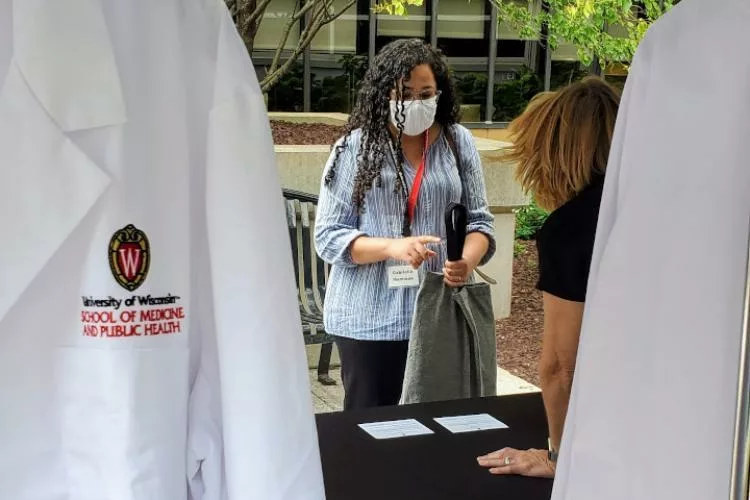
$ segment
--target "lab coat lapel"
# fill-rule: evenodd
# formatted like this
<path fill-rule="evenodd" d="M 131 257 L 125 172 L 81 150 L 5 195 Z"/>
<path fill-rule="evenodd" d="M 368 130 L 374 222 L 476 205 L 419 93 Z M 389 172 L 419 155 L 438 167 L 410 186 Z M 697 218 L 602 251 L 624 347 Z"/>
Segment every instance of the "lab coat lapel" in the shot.
<path fill-rule="evenodd" d="M 123 123 L 126 121 L 125 107 L 118 73 L 109 34 L 99 0 L 68 0 L 64 2 L 52 0 L 14 0 L 13 10 L 14 20 L 14 56 L 19 69 L 37 99 L 61 129 L 66 132 Z"/>
<path fill-rule="evenodd" d="M 98 0 L 74 0 L 63 2 L 39 0 L 15 0 L 13 5 L 14 35 L 14 53 L 6 79 L 0 90 L 0 227 L 5 237 L 0 249 L 0 323 L 35 277 L 95 204 L 111 181 L 105 170 L 95 164 L 65 133 L 125 123 L 126 118 L 122 91 L 109 37 Z"/>

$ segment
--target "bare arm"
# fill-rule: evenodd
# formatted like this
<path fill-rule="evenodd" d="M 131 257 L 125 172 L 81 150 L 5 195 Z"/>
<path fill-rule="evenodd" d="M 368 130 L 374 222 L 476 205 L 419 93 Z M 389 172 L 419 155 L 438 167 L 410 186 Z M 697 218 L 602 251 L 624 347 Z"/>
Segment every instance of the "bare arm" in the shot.
<path fill-rule="evenodd" d="M 539 366 L 543 398 L 548 420 L 550 438 L 555 449 L 559 448 L 570 397 L 585 303 L 568 301 L 547 293 L 543 293 L 544 321 L 544 328 L 541 360 Z"/>
<path fill-rule="evenodd" d="M 389 252 L 392 240 L 387 238 L 378 238 L 363 236 L 352 242 L 350 249 L 352 259 L 357 265 L 371 264 L 383 261 L 390 258 Z"/>
<path fill-rule="evenodd" d="M 463 259 L 470 265 L 472 270 L 476 268 L 488 252 L 490 245 L 490 240 L 488 236 L 481 232 L 472 232 L 467 234 L 464 246 Z"/>
<path fill-rule="evenodd" d="M 439 238 L 431 236 L 421 236 L 395 239 L 387 238 L 377 238 L 362 236 L 353 241 L 349 250 L 354 263 L 358 265 L 371 264 L 390 259 L 394 259 L 410 264 L 416 269 L 426 260 L 437 254 L 431 250 L 425 245 L 441 242 Z"/>

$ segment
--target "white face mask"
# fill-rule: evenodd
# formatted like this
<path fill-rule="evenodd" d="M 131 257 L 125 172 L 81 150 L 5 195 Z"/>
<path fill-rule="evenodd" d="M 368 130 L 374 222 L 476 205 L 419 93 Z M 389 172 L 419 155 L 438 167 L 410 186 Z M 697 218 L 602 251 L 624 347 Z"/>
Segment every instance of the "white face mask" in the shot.
<path fill-rule="evenodd" d="M 437 108 L 437 95 L 428 99 L 422 100 L 404 101 L 403 104 L 395 100 L 390 100 L 391 121 L 398 130 L 399 126 L 396 117 L 398 116 L 403 117 L 403 133 L 410 136 L 416 136 L 421 134 L 431 127 L 434 122 Z"/>

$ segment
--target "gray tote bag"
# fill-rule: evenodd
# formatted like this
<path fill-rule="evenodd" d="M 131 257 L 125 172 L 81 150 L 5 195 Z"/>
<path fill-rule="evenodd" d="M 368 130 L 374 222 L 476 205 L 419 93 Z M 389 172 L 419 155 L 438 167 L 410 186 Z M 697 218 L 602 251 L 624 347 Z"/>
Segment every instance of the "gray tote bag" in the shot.
<path fill-rule="evenodd" d="M 427 273 L 418 291 L 410 338 L 401 402 L 403 404 L 492 396 L 496 395 L 497 360 L 494 314 L 492 308 L 490 287 L 488 283 L 477 282 L 469 283 L 459 288 L 448 287 L 443 283 L 443 274 Z M 446 216 L 449 260 L 454 260 L 462 254 L 465 236 L 465 209 L 459 205 L 451 205 Z M 463 221 L 456 222 L 456 213 L 464 215 Z M 478 272 L 486 281 L 493 282 L 489 278 Z"/>

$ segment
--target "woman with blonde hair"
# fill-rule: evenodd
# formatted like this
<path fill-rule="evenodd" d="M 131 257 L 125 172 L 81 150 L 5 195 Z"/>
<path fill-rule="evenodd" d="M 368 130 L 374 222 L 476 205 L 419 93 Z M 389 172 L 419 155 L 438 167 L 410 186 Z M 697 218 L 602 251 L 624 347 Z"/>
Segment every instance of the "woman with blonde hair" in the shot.
<path fill-rule="evenodd" d="M 532 193 L 538 205 L 551 212 L 536 237 L 539 260 L 539 274 L 538 289 L 542 290 L 544 315 L 542 353 L 539 367 L 542 391 L 550 435 L 548 450 L 517 450 L 508 448 L 480 457 L 479 464 L 494 474 L 517 474 L 529 476 L 553 477 L 571 391 L 590 266 L 606 167 L 620 98 L 616 90 L 599 78 L 586 78 L 559 91 L 536 95 L 523 114 L 509 126 L 514 143 L 508 158 L 517 164 L 517 179 L 526 191 Z"/>

